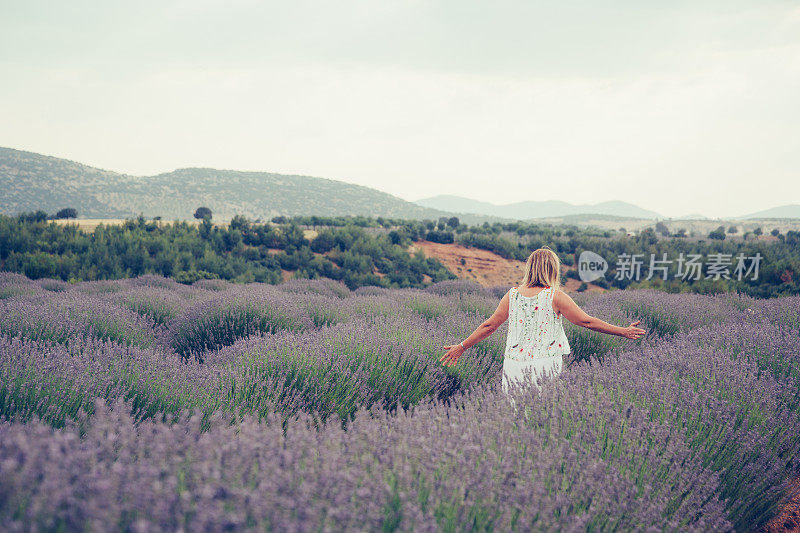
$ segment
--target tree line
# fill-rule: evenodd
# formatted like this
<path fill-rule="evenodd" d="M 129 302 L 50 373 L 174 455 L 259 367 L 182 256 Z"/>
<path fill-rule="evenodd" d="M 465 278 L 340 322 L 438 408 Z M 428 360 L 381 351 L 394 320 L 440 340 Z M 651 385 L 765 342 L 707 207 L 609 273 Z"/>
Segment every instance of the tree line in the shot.
<path fill-rule="evenodd" d="M 69 281 L 84 281 L 133 277 L 145 274 L 163 275 L 184 283 L 217 278 L 238 282 L 280 283 L 286 275 L 304 278 L 325 277 L 342 281 L 352 289 L 366 285 L 389 287 L 421 287 L 431 282 L 455 278 L 438 260 L 407 252 L 410 239 L 395 234 L 372 235 L 356 224 L 326 227 L 315 240 L 306 238 L 300 224 L 289 219 L 286 223 L 254 223 L 238 215 L 226 226 L 215 225 L 205 216 L 198 225 L 182 222 L 161 223 L 141 217 L 116 225 L 99 224 L 93 232 L 84 232 L 75 224 L 60 225 L 24 212 L 16 217 L 0 216 L 0 269 L 22 273 L 31 278 L 54 278 Z"/>
<path fill-rule="evenodd" d="M 773 243 L 757 239 L 720 239 L 717 235 L 699 239 L 664 234 L 663 228 L 648 228 L 632 236 L 623 231 L 517 222 L 465 226 L 456 216 L 437 220 L 416 220 L 358 217 L 275 217 L 270 222 L 254 221 L 238 215 L 227 225 L 213 225 L 210 211 L 198 212 L 199 225 L 177 222 L 165 223 L 140 217 L 115 225 L 100 225 L 92 232 L 84 232 L 73 224 L 61 225 L 53 223 L 45 212 L 25 213 L 15 216 L 0 216 L 0 269 L 22 273 L 31 278 L 54 278 L 72 281 L 124 278 L 150 273 L 171 277 L 182 283 L 217 278 L 238 282 L 278 283 L 287 277 L 313 278 L 324 277 L 342 281 L 352 288 L 368 285 L 388 287 L 421 287 L 431 282 L 455 278 L 438 260 L 409 252 L 409 245 L 418 240 L 457 244 L 492 251 L 505 258 L 524 261 L 532 250 L 546 245 L 558 253 L 566 267 L 565 278 L 580 278 L 576 266 L 582 251 L 596 252 L 610 264 L 608 274 L 592 283 L 606 288 L 649 287 L 675 292 L 688 291 L 702 293 L 738 291 L 758 298 L 800 293 L 800 232 L 778 233 Z M 678 258 L 701 255 L 705 260 L 719 253 L 733 261 L 737 255 L 761 256 L 757 279 L 736 279 L 735 275 L 710 276 L 705 271 L 696 279 L 680 277 Z M 642 277 L 620 276 L 620 264 L 626 257 L 639 256 L 642 263 Z M 646 277 L 650 257 L 671 259 L 664 276 Z M 317 235 L 306 237 L 304 229 L 313 229 Z"/>
<path fill-rule="evenodd" d="M 453 234 L 454 243 L 490 250 L 506 258 L 524 261 L 532 250 L 546 245 L 558 253 L 563 263 L 569 267 L 575 267 L 582 251 L 591 251 L 603 257 L 609 264 L 609 274 L 593 283 L 605 288 L 654 288 L 671 292 L 717 293 L 734 291 L 757 297 L 770 297 L 800 293 L 800 232 L 791 230 L 783 233 L 773 229 L 774 242 L 755 238 L 763 233 L 758 228 L 745 239 L 725 239 L 725 234 L 734 234 L 730 228 L 719 227 L 703 238 L 687 238 L 684 231 L 673 235 L 657 231 L 658 227 L 645 229 L 632 236 L 623 231 L 512 222 L 489 224 L 466 228 L 456 228 Z M 682 277 L 679 271 L 681 259 L 695 256 L 707 266 L 717 259 L 731 261 L 728 270 L 719 276 L 704 269 L 698 279 Z M 760 257 L 757 278 L 752 280 L 754 272 L 740 280 L 734 274 L 736 259 L 740 255 L 745 258 Z M 634 255 L 642 262 L 642 276 L 638 279 L 622 275 L 618 266 Z M 663 274 L 646 279 L 651 259 L 671 261 Z M 579 278 L 578 269 L 571 268 L 565 271 L 565 277 Z"/>

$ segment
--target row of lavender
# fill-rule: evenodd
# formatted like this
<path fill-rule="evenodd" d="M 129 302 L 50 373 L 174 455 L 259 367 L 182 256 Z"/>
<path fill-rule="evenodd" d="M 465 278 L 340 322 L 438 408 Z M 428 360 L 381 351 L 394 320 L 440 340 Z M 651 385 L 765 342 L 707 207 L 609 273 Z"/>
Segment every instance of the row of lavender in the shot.
<path fill-rule="evenodd" d="M 8 296 L 0 301 L 0 343 L 3 347 L 4 394 L 0 413 L 25 419 L 35 415 L 57 426 L 76 416 L 81 409 L 91 412 L 95 397 L 111 400 L 121 397 L 132 401 L 137 419 L 195 408 L 207 413 L 223 410 L 232 413 L 265 415 L 277 410 L 288 417 L 302 410 L 323 420 L 336 413 L 343 422 L 360 407 L 406 408 L 428 398 L 443 399 L 457 391 L 490 381 L 501 365 L 503 339 L 499 335 L 480 344 L 458 369 L 444 368 L 437 361 L 442 346 L 464 336 L 496 306 L 496 297 L 478 291 L 444 297 L 433 291 L 361 289 L 352 293 L 344 285 L 328 281 L 289 283 L 277 287 L 257 284 L 247 286 L 206 282 L 187 287 L 163 278 L 149 277 L 120 281 L 70 285 L 29 280 L 7 273 L 0 288 Z"/>
<path fill-rule="evenodd" d="M 577 357 L 557 381 L 545 383 L 542 396 L 518 390 L 515 410 L 497 389 L 502 357 L 503 330 L 466 355 L 453 370 L 437 365 L 442 346 L 464 337 L 493 310 L 504 290 L 488 290 L 462 282 L 442 282 L 423 291 L 364 288 L 354 292 L 329 281 L 291 282 L 277 287 L 201 282 L 190 288 L 156 277 L 68 285 L 2 273 L 0 283 L 0 414 L 15 421 L 0 428 L 0 526 L 12 529 L 44 528 L 219 529 L 226 527 L 301 530 L 336 529 L 707 529 L 755 529 L 771 516 L 786 491 L 785 481 L 798 471 L 800 408 L 796 393 L 800 378 L 800 298 L 759 301 L 733 295 L 709 297 L 638 291 L 615 292 L 581 302 L 590 313 L 619 322 L 639 317 L 652 333 L 639 344 L 572 328 L 568 333 Z"/>

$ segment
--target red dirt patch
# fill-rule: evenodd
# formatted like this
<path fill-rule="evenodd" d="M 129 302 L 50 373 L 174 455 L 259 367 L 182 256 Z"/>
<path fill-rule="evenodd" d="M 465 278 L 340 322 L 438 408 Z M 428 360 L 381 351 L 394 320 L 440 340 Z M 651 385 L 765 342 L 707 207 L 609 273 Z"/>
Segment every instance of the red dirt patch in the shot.
<path fill-rule="evenodd" d="M 800 532 L 800 491 L 793 499 L 786 503 L 775 518 L 768 523 L 764 530 L 766 533 Z M 793 478 L 792 484 L 795 489 L 800 489 L 800 476 Z"/>
<path fill-rule="evenodd" d="M 426 256 L 436 258 L 449 270 L 459 278 L 471 280 L 485 286 L 508 285 L 517 284 L 521 281 L 524 274 L 524 263 L 520 261 L 509 260 L 487 250 L 471 248 L 456 244 L 443 244 L 426 241 L 417 241 L 409 247 L 409 252 L 414 253 L 421 249 Z"/>
<path fill-rule="evenodd" d="M 409 247 L 410 254 L 422 249 L 426 256 L 436 258 L 449 270 L 459 278 L 471 280 L 487 287 L 501 285 L 517 285 L 523 280 L 525 262 L 510 259 L 506 259 L 490 251 L 476 248 L 471 248 L 456 244 L 443 244 L 426 241 L 418 241 Z M 576 292 L 581 283 L 578 279 L 568 279 L 564 287 L 566 292 Z M 587 291 L 603 291 L 605 290 L 589 283 Z"/>

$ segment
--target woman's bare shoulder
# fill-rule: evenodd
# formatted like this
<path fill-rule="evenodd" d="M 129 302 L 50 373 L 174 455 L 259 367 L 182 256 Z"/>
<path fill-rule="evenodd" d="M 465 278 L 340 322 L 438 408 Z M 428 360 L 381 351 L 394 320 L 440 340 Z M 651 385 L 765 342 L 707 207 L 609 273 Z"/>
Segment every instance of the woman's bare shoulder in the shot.
<path fill-rule="evenodd" d="M 573 302 L 572 298 L 564 291 L 559 288 L 554 290 L 554 295 L 553 297 L 554 301 L 559 302 L 568 303 Z"/>

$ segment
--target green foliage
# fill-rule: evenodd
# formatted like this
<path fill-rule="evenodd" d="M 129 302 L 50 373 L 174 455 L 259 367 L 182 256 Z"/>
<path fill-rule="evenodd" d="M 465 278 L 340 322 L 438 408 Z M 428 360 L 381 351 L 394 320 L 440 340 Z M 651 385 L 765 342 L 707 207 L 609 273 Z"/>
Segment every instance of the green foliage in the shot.
<path fill-rule="evenodd" d="M 229 226 L 213 225 L 207 217 L 197 226 L 181 222 L 161 224 L 142 218 L 130 219 L 121 225 L 99 225 L 91 234 L 80 230 L 77 225 L 60 225 L 48 222 L 46 213 L 30 213 L 14 217 L 0 216 L 0 269 L 21 273 L 33 279 L 48 278 L 70 281 L 87 281 L 133 277 L 149 274 L 164 275 L 186 285 L 201 280 L 219 279 L 237 282 L 262 282 L 277 284 L 283 279 L 282 271 L 293 271 L 295 277 L 315 279 L 323 277 L 342 281 L 351 289 L 366 285 L 398 288 L 423 286 L 430 282 L 454 278 L 436 259 L 410 254 L 406 249 L 423 226 L 413 220 L 403 227 L 393 221 L 383 221 L 393 227 L 393 234 L 367 232 L 369 219 L 355 218 L 353 223 L 321 229 L 318 238 L 308 241 L 298 220 L 286 219 L 284 224 L 256 224 L 243 217 L 235 217 Z M 344 223 L 347 219 L 342 218 L 333 222 Z M 324 219 L 317 219 L 313 222 L 331 222 Z"/>
<path fill-rule="evenodd" d="M 193 216 L 197 219 L 203 219 L 203 220 L 212 218 L 212 212 L 210 208 L 206 207 L 198 207 Z"/>
<path fill-rule="evenodd" d="M 426 234 L 426 239 L 432 242 L 440 243 L 445 244 L 449 244 L 454 242 L 454 238 L 453 233 L 443 230 L 436 230 L 430 231 Z"/>
<path fill-rule="evenodd" d="M 64 208 L 59 210 L 53 218 L 59 219 L 77 218 L 77 210 L 73 208 Z"/>
<path fill-rule="evenodd" d="M 670 292 L 691 292 L 705 294 L 736 291 L 760 298 L 800 293 L 800 232 L 790 231 L 771 242 L 754 239 L 711 239 L 707 241 L 687 238 L 680 231 L 673 237 L 660 237 L 654 230 L 646 230 L 635 236 L 608 230 L 516 222 L 451 227 L 452 219 L 441 221 L 445 230 L 439 230 L 437 221 L 357 217 L 276 217 L 272 223 L 258 223 L 236 215 L 228 226 L 216 225 L 206 218 L 197 226 L 180 222 L 161 224 L 138 217 L 118 226 L 99 225 L 93 233 L 85 233 L 75 225 L 48 224 L 44 211 L 11 217 L 0 216 L 0 269 L 21 273 L 33 279 L 50 278 L 72 281 L 125 278 L 151 273 L 166 276 L 186 284 L 205 279 L 277 284 L 288 275 L 295 278 L 327 278 L 342 281 L 351 289 L 367 285 L 386 287 L 421 287 L 432 281 L 451 279 L 455 276 L 434 259 L 408 253 L 408 246 L 423 239 L 485 249 L 509 259 L 524 261 L 533 249 L 546 245 L 556 251 L 565 266 L 574 265 L 582 250 L 598 253 L 609 262 L 610 272 L 592 284 L 605 288 L 649 287 Z M 740 253 L 750 258 L 758 252 L 762 257 L 758 279 L 714 278 L 682 279 L 676 274 L 679 255 L 700 254 L 705 261 L 711 254 L 728 254 L 734 259 Z M 619 276 L 615 266 L 621 254 L 639 254 L 643 262 L 640 281 Z M 657 273 L 654 279 L 646 280 L 650 254 L 672 260 L 666 281 Z M 317 237 L 306 239 L 303 230 L 316 229 Z M 565 271 L 566 277 L 577 279 L 573 269 Z M 719 235 L 727 235 L 724 226 Z"/>
<path fill-rule="evenodd" d="M 726 236 L 724 226 L 720 226 L 716 229 L 709 233 L 708 237 L 711 239 L 720 240 L 724 240 Z"/>
<path fill-rule="evenodd" d="M 525 261 L 531 251 L 545 245 L 557 252 L 564 266 L 574 265 L 582 251 L 596 252 L 608 261 L 610 269 L 606 276 L 592 283 L 603 288 L 654 288 L 670 292 L 692 292 L 702 294 L 711 294 L 723 292 L 739 292 L 761 298 L 800 293 L 800 232 L 790 230 L 777 241 L 768 242 L 751 239 L 725 239 L 726 230 L 722 225 L 714 232 L 717 238 L 706 241 L 686 238 L 686 230 L 680 230 L 671 237 L 658 236 L 657 232 L 648 228 L 635 237 L 627 236 L 624 231 L 618 232 L 572 226 L 555 226 L 544 224 L 516 222 L 488 224 L 470 227 L 458 233 L 456 241 L 462 245 L 489 250 L 505 258 Z M 726 254 L 732 257 L 729 279 L 707 279 L 705 269 L 699 279 L 680 278 L 677 271 L 677 261 L 680 255 L 699 254 L 705 263 L 711 254 Z M 753 280 L 751 275 L 739 281 L 733 274 L 737 255 L 742 254 L 746 257 L 752 257 L 757 253 L 762 256 L 758 278 Z M 633 255 L 638 253 L 642 262 L 640 281 L 618 276 L 617 261 L 622 254 Z M 662 280 L 657 271 L 654 279 L 646 280 L 651 253 L 659 260 L 666 254 L 673 263 L 669 266 L 667 280 Z M 566 270 L 565 277 L 578 279 L 572 270 Z"/>

